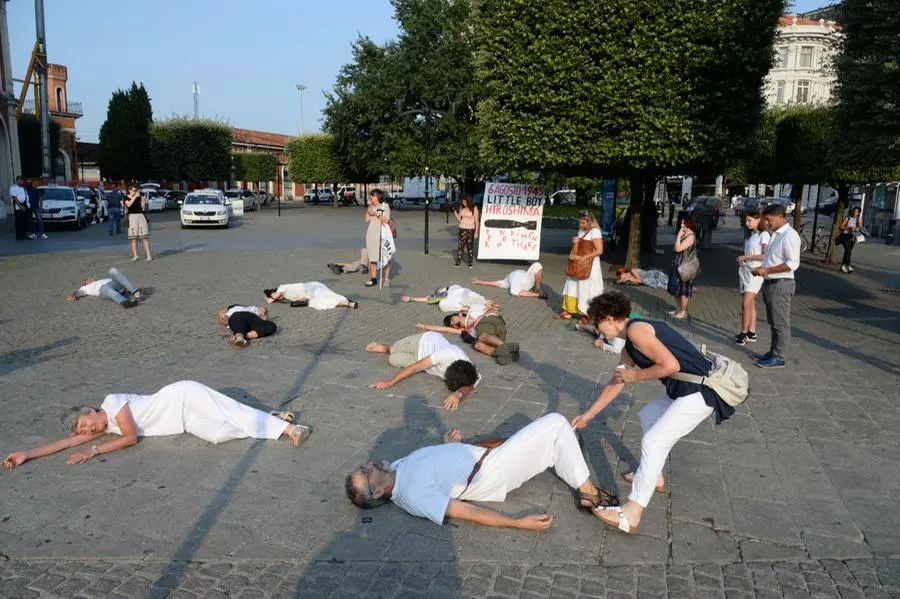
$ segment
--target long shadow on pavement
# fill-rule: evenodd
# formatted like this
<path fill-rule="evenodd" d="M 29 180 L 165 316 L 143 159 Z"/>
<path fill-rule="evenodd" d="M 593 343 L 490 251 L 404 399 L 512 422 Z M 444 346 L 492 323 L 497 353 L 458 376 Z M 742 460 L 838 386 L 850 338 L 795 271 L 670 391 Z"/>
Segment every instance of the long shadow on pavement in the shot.
<path fill-rule="evenodd" d="M 369 597 L 410 596 L 432 597 L 455 596 L 461 585 L 452 525 L 438 526 L 427 520 L 413 517 L 390 504 L 373 510 L 358 510 L 355 526 L 349 530 L 338 532 L 311 561 L 298 580 L 293 596 L 300 597 L 312 596 L 323 597 L 331 595 Z M 419 448 L 442 443 L 445 431 L 437 409 L 427 404 L 424 398 L 412 396 L 405 399 L 403 421 L 400 426 L 384 430 L 374 442 L 369 457 L 373 461 L 396 460 Z"/>
<path fill-rule="evenodd" d="M 234 468 L 228 478 L 197 520 L 170 561 L 169 566 L 153 585 L 156 589 L 163 592 L 176 586 L 183 581 L 188 563 L 200 549 L 208 535 L 252 468 L 266 440 L 260 439 L 253 441 L 240 462 Z M 283 406 L 293 400 L 304 383 L 317 366 L 317 358 L 326 351 L 346 316 L 346 311 L 334 325 L 322 344 L 310 359 L 306 367 L 299 375 L 286 398 L 278 406 Z M 241 400 L 255 407 L 264 405 L 259 400 L 244 392 L 240 392 Z"/>
<path fill-rule="evenodd" d="M 70 336 L 38 347 L 23 349 L 12 350 L 0 356 L 0 375 L 5 375 L 21 368 L 31 366 L 39 362 L 47 361 L 48 357 L 47 354 L 53 350 L 71 345 L 78 341 L 80 337 L 74 336 Z"/>

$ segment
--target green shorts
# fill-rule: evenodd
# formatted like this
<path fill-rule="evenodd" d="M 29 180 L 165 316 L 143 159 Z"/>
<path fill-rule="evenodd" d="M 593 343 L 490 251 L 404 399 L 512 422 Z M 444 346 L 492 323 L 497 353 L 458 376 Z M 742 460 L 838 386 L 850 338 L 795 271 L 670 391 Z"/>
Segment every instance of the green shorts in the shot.
<path fill-rule="evenodd" d="M 498 315 L 488 315 L 481 319 L 475 327 L 476 338 L 483 334 L 491 335 L 505 341 L 507 334 L 507 327 L 504 319 Z"/>

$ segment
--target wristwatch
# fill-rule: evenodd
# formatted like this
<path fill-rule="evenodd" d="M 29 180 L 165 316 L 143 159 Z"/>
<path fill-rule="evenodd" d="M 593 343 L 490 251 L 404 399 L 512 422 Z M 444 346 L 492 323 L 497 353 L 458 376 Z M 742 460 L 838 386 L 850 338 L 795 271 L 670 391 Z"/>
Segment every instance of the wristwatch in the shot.
<path fill-rule="evenodd" d="M 101 454 L 101 453 L 97 445 L 92 445 L 91 448 L 92 453 L 92 457 L 95 457 Z"/>

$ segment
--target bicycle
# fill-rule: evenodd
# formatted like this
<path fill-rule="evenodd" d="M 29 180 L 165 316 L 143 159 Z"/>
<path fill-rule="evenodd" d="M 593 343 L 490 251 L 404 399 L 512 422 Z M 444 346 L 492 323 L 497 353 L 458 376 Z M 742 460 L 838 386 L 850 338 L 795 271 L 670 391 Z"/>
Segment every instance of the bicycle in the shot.
<path fill-rule="evenodd" d="M 830 244 L 830 232 L 826 232 L 824 226 L 820 225 L 816 227 L 815 236 L 816 242 L 815 247 L 816 251 L 822 254 L 826 254 Z M 804 221 L 801 225 L 799 231 L 801 242 L 800 251 L 803 253 L 809 252 L 811 248 L 811 240 L 803 233 L 806 227 L 811 221 Z"/>

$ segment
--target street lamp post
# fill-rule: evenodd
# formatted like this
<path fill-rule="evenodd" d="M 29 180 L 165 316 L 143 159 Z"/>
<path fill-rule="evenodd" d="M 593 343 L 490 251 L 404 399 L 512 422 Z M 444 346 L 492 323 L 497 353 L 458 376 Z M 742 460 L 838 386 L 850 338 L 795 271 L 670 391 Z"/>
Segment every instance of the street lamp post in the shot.
<path fill-rule="evenodd" d="M 307 89 L 307 86 L 301 84 L 297 84 L 296 87 L 299 93 L 300 117 L 300 135 L 304 135 L 304 121 L 303 98 L 303 91 Z"/>
<path fill-rule="evenodd" d="M 429 252 L 429 228 L 430 198 L 429 194 L 430 186 L 430 145 L 429 128 L 432 115 L 440 117 L 444 117 L 444 113 L 433 109 L 426 105 L 421 107 L 412 109 L 400 113 L 401 116 L 412 114 L 424 117 L 424 147 L 425 169 L 425 218 L 424 241 L 424 252 L 427 256 Z M 401 102 L 398 98 L 397 103 L 399 109 Z"/>

